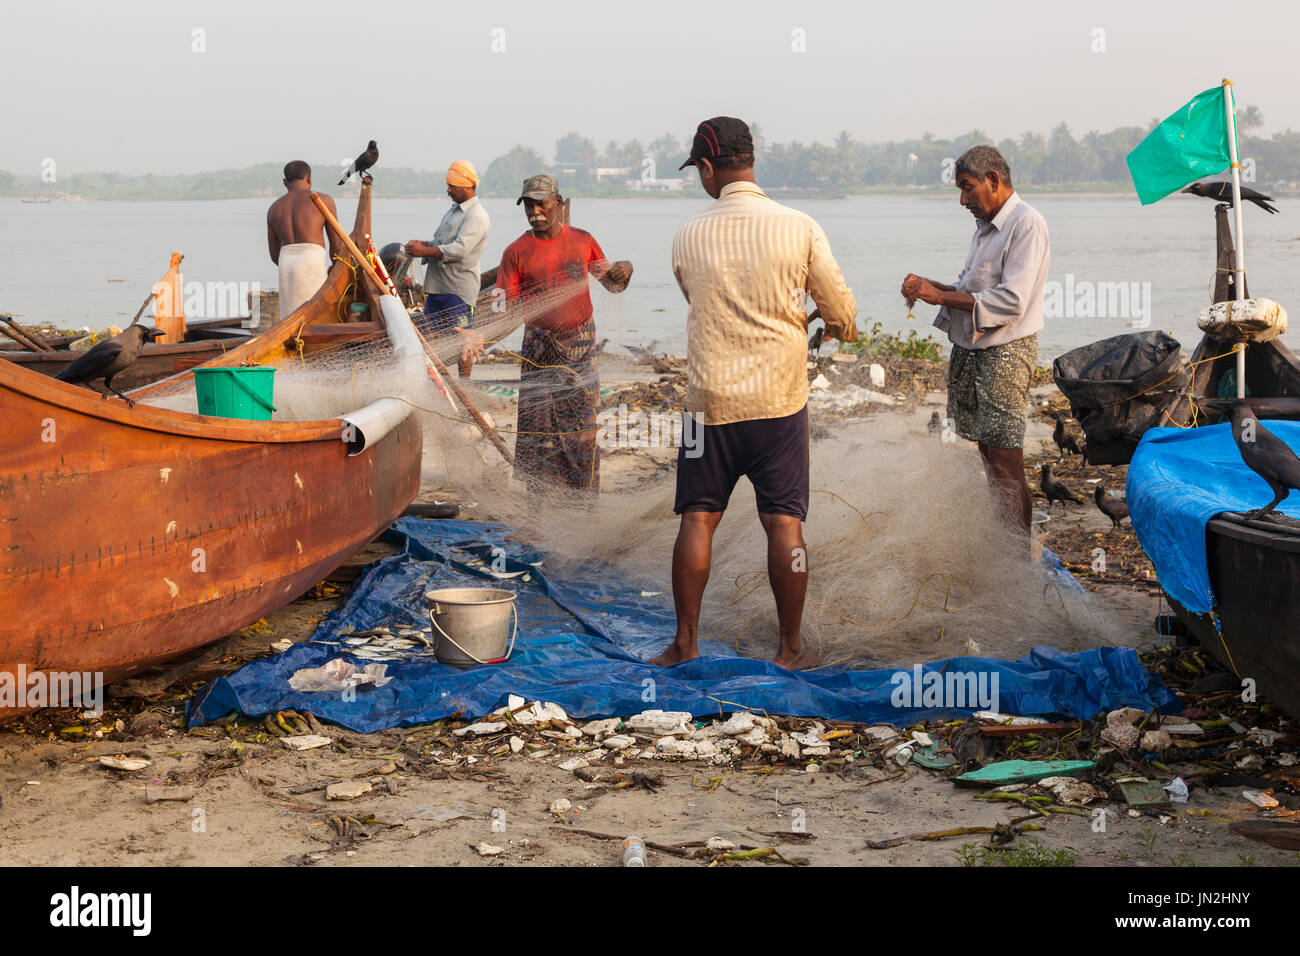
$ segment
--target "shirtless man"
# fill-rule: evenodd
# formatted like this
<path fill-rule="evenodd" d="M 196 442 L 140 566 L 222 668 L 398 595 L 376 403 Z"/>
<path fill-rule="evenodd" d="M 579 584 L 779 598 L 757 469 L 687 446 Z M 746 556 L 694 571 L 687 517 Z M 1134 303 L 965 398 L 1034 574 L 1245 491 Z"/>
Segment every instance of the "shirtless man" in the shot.
<path fill-rule="evenodd" d="M 267 213 L 269 256 L 279 267 L 279 307 L 282 320 L 315 295 L 325 281 L 331 262 L 337 251 L 337 241 L 330 235 L 328 254 L 323 240 L 325 223 L 324 218 L 311 200 L 311 168 L 306 162 L 297 159 L 284 166 L 284 184 L 288 193 L 274 202 Z M 328 209 L 337 215 L 333 199 L 322 193 L 321 198 Z"/>

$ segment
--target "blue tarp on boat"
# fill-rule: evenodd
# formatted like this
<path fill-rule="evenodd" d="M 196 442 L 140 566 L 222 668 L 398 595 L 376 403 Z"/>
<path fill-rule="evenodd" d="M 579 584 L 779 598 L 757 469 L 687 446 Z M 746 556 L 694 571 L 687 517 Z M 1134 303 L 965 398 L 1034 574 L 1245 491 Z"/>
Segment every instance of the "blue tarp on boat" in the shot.
<path fill-rule="evenodd" d="M 995 708 L 1011 713 L 1085 717 L 1122 706 L 1176 708 L 1178 700 L 1141 666 L 1131 648 L 1102 648 L 1068 655 L 1042 646 L 1017 662 L 963 656 L 907 669 L 787 671 L 764 661 L 739 656 L 730 646 L 702 641 L 700 658 L 666 669 L 644 663 L 670 640 L 675 620 L 669 596 L 646 591 L 602 566 L 581 567 L 554 578 L 532 564 L 541 558 L 506 540 L 509 528 L 475 523 L 402 518 L 387 534 L 402 551 L 371 566 L 341 607 L 324 620 L 312 640 L 251 664 L 205 687 L 191 702 L 186 716 L 193 727 L 236 710 L 254 716 L 295 708 L 361 732 L 425 723 L 454 714 L 478 718 L 504 704 L 508 694 L 556 702 L 575 718 L 622 716 L 653 708 L 709 715 L 749 708 L 775 713 L 903 725 L 947 714 L 966 714 L 989 706 L 988 695 L 996 691 Z M 340 629 L 365 630 L 381 624 L 428 626 L 423 595 L 427 589 L 460 586 L 504 587 L 518 592 L 519 638 L 509 662 L 462 670 L 439 664 L 427 652 L 386 664 L 392 683 L 350 694 L 292 691 L 287 681 L 294 672 L 342 656 L 362 667 L 369 662 L 348 654 L 346 645 L 317 642 L 340 641 Z M 973 696 L 965 707 L 940 707 L 926 692 L 938 679 Z M 530 578 L 499 581 L 473 562 L 491 558 L 493 548 L 505 549 L 505 571 L 527 571 Z"/>
<path fill-rule="evenodd" d="M 1127 474 L 1126 497 L 1133 526 L 1140 543 L 1155 566 L 1159 582 L 1172 597 L 1193 613 L 1208 613 L 1216 605 L 1207 570 L 1206 525 L 1217 513 L 1250 511 L 1267 505 L 1274 497 L 1267 483 L 1244 464 L 1227 424 L 1197 428 L 1149 428 L 1136 449 Z M 1268 430 L 1294 448 L 1300 448 L 1300 423 L 1279 420 L 1264 422 Z M 1279 504 L 1277 511 L 1300 519 L 1300 493 Z"/>

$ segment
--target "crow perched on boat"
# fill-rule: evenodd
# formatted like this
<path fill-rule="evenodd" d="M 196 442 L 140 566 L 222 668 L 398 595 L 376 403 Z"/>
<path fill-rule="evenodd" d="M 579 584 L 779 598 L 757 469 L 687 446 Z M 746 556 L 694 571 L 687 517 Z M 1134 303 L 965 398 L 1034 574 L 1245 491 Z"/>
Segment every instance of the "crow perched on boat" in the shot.
<path fill-rule="evenodd" d="M 1058 411 L 1056 415 L 1056 425 L 1053 432 L 1053 438 L 1060 451 L 1059 462 L 1068 452 L 1078 455 L 1084 455 L 1085 438 L 1077 422 L 1065 411 Z M 1075 427 L 1070 427 L 1072 422 Z"/>
<path fill-rule="evenodd" d="M 1129 512 L 1126 503 L 1122 497 L 1113 497 L 1108 495 L 1103 484 L 1099 483 L 1095 491 L 1095 499 L 1098 509 L 1112 521 L 1112 531 L 1119 531 L 1121 521 L 1129 516 Z"/>
<path fill-rule="evenodd" d="M 1064 483 L 1052 475 L 1051 464 L 1043 463 L 1041 470 L 1041 486 L 1043 494 L 1047 498 L 1049 506 L 1049 513 L 1054 502 L 1059 501 L 1064 505 L 1068 501 L 1079 504 L 1084 503 L 1076 497 Z"/>
<path fill-rule="evenodd" d="M 1231 181 L 1221 180 L 1211 180 L 1194 183 L 1184 188 L 1181 192 L 1208 198 L 1233 206 L 1233 193 Z M 1280 212 L 1277 207 L 1269 205 L 1273 198 L 1241 185 L 1240 192 L 1243 200 L 1252 202 L 1270 213 Z"/>
<path fill-rule="evenodd" d="M 354 173 L 361 175 L 378 161 L 379 153 L 375 140 L 370 140 L 367 149 L 362 153 L 351 163 L 337 185 L 343 185 Z"/>
<path fill-rule="evenodd" d="M 1230 407 L 1232 420 L 1231 427 L 1232 436 L 1245 464 L 1265 480 L 1274 493 L 1274 499 L 1266 506 L 1248 513 L 1247 517 L 1260 518 L 1269 513 L 1295 489 L 1300 489 L 1300 456 L 1282 440 L 1264 428 L 1247 402 L 1240 399 L 1218 400 L 1207 404 Z"/>
<path fill-rule="evenodd" d="M 101 396 L 106 399 L 110 391 L 127 402 L 130 407 L 134 407 L 134 401 L 110 385 L 113 377 L 133 363 L 138 356 L 144 344 L 164 334 L 162 330 L 133 324 L 122 332 L 94 346 L 62 369 L 54 377 L 59 380 L 74 384 L 82 384 L 95 391 L 89 382 L 103 378 L 105 391 L 101 392 Z"/>

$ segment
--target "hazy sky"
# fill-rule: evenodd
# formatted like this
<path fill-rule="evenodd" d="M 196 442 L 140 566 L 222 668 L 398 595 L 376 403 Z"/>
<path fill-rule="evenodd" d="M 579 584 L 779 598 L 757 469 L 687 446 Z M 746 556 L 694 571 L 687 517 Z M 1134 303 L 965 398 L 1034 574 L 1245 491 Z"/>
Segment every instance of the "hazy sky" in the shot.
<path fill-rule="evenodd" d="M 7 4 L 0 39 L 0 168 L 32 176 L 52 156 L 61 175 L 89 171 L 174 173 L 238 167 L 259 162 L 353 157 L 372 136 L 380 142 L 382 164 L 437 169 L 462 156 L 481 166 L 520 141 L 552 157 L 555 139 L 573 129 L 597 141 L 690 134 L 698 120 L 724 113 L 759 122 L 768 141 L 830 142 L 841 129 L 869 142 L 933 132 L 946 137 L 979 127 L 999 139 L 1067 121 L 1075 135 L 1164 117 L 1198 92 L 1231 77 L 1240 103 L 1259 106 L 1268 133 L 1300 124 L 1300 88 L 1294 77 L 1300 6 L 1278 2 L 1247 7 L 1250 34 L 1236 41 L 1219 27 L 1233 20 L 1225 3 L 1057 2 L 768 2 L 584 2 L 345 2 L 337 0 L 198 3 L 113 1 Z M 1093 52 L 1095 29 L 1104 30 L 1104 52 Z"/>

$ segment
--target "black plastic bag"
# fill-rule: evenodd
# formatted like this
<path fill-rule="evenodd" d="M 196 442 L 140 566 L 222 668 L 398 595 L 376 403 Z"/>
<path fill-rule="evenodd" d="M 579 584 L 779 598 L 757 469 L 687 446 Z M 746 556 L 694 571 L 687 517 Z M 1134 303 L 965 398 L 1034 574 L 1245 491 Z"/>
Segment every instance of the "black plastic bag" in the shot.
<path fill-rule="evenodd" d="M 1053 364 L 1053 375 L 1057 386 L 1070 402 L 1072 413 L 1083 428 L 1087 438 L 1086 459 L 1091 464 L 1127 464 L 1144 431 L 1161 423 L 1162 412 L 1172 407 L 1190 382 L 1190 371 L 1183 360 L 1180 343 L 1163 331 L 1148 331 L 1110 337 L 1073 350 L 1058 357 Z"/>

